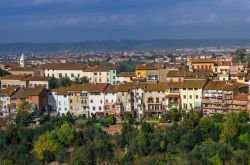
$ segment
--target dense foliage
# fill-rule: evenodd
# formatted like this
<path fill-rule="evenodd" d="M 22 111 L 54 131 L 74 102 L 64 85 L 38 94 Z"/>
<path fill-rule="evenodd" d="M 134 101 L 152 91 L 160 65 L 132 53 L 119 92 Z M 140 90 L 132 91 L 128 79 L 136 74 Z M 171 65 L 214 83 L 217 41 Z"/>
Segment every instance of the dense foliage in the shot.
<path fill-rule="evenodd" d="M 146 122 L 136 123 L 132 121 L 121 123 L 122 127 L 121 134 L 109 135 L 100 128 L 116 123 L 115 117 L 110 116 L 99 119 L 92 119 L 76 118 L 69 116 L 58 117 L 54 116 L 41 116 L 41 125 L 36 127 L 32 127 L 28 124 L 21 122 L 7 126 L 3 129 L 0 129 L 0 164 L 39 164 L 45 164 L 53 161 L 75 165 L 86 164 L 170 164 L 209 164 L 213 165 L 228 164 L 246 165 L 250 163 L 250 127 L 248 115 L 244 112 L 238 114 L 232 113 L 225 116 L 218 114 L 201 118 L 197 113 L 192 111 L 186 114 L 180 114 L 176 110 L 160 118 L 160 123 L 154 122 Z M 23 115 L 27 116 L 27 113 L 20 113 L 19 118 Z M 26 120 L 32 121 L 32 116 Z M 26 106 L 22 109 L 27 109 Z"/>

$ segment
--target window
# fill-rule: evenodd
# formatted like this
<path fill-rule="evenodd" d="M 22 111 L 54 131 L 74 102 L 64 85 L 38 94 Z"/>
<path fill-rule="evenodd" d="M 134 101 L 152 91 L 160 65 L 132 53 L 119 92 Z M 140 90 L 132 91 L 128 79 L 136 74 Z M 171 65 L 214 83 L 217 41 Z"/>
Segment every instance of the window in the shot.
<path fill-rule="evenodd" d="M 122 92 L 122 96 L 124 96 L 124 92 Z"/>
<path fill-rule="evenodd" d="M 72 72 L 71 77 L 74 77 L 74 74 Z"/>
<path fill-rule="evenodd" d="M 187 104 L 185 102 L 183 105 L 184 108 L 187 108 Z"/>
<path fill-rule="evenodd" d="M 91 100 L 91 103 L 93 103 L 93 100 Z"/>
<path fill-rule="evenodd" d="M 67 77 L 67 73 L 65 73 L 65 77 Z"/>
<path fill-rule="evenodd" d="M 109 75 L 109 72 L 107 72 L 107 75 Z"/>
<path fill-rule="evenodd" d="M 196 95 L 196 99 L 198 99 L 198 95 Z"/>
<path fill-rule="evenodd" d="M 101 72 L 99 72 L 99 75 L 101 75 Z"/>
<path fill-rule="evenodd" d="M 95 111 L 95 107 L 93 107 L 93 111 Z"/>
<path fill-rule="evenodd" d="M 70 103 L 72 103 L 72 100 L 70 98 Z"/>
<path fill-rule="evenodd" d="M 80 74 L 78 74 L 78 77 L 80 77 Z"/>
<path fill-rule="evenodd" d="M 186 88 L 183 88 L 183 90 L 186 90 Z"/>
<path fill-rule="evenodd" d="M 156 103 L 159 103 L 159 98 L 156 98 Z"/>
<path fill-rule="evenodd" d="M 186 95 L 183 95 L 183 99 L 186 99 Z"/>
<path fill-rule="evenodd" d="M 97 72 L 94 72 L 94 75 L 97 75 Z"/>
<path fill-rule="evenodd" d="M 192 99 L 192 95 L 190 95 L 189 98 Z"/>
<path fill-rule="evenodd" d="M 193 107 L 192 103 L 189 104 L 191 110 Z"/>
<path fill-rule="evenodd" d="M 102 110 L 101 107 L 102 106 L 99 106 L 99 110 Z"/>
<path fill-rule="evenodd" d="M 101 78 L 99 78 L 99 82 L 101 82 Z"/>
<path fill-rule="evenodd" d="M 59 78 L 62 78 L 62 73 L 59 73 Z"/>
<path fill-rule="evenodd" d="M 108 100 L 106 98 L 106 103 L 108 103 Z"/>

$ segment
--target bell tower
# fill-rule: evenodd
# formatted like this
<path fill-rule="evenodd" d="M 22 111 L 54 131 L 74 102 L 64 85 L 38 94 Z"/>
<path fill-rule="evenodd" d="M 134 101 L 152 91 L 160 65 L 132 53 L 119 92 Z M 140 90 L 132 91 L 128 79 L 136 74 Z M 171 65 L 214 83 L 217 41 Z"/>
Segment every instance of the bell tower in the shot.
<path fill-rule="evenodd" d="M 25 58 L 24 54 L 22 54 L 20 60 L 20 67 L 25 67 Z"/>

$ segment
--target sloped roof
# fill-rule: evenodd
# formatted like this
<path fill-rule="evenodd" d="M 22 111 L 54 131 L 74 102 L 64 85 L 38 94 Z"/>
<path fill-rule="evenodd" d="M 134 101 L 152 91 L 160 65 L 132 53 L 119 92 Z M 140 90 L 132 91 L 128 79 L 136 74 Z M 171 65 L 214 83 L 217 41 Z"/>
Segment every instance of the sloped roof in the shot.
<path fill-rule="evenodd" d="M 37 86 L 33 88 L 20 88 L 10 97 L 13 98 L 28 98 L 30 96 L 37 96 L 41 94 L 41 93 L 45 88 L 45 86 Z"/>
<path fill-rule="evenodd" d="M 22 79 L 29 77 L 26 75 L 7 75 L 3 77 L 2 76 L 1 80 L 24 80 Z"/>
<path fill-rule="evenodd" d="M 164 69 L 164 65 L 160 64 L 139 64 L 136 66 L 136 70 L 153 70 Z"/>
<path fill-rule="evenodd" d="M 191 59 L 191 63 L 214 63 L 213 59 Z"/>
<path fill-rule="evenodd" d="M 117 74 L 117 77 L 136 77 L 135 73 L 133 72 L 119 72 L 121 73 Z"/>
<path fill-rule="evenodd" d="M 42 68 L 47 69 L 62 70 L 84 70 L 87 66 L 86 64 L 82 64 L 66 63 L 49 63 L 42 65 Z"/>
<path fill-rule="evenodd" d="M 12 96 L 10 95 L 14 94 L 14 92 L 18 89 L 13 87 L 9 87 L 5 89 L 0 89 L 0 95 Z"/>

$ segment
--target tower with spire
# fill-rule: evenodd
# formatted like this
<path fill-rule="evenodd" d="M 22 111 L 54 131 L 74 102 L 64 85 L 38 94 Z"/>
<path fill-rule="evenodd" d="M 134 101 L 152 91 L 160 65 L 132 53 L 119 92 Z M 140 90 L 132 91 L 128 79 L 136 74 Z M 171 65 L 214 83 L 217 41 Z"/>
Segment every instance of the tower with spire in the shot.
<path fill-rule="evenodd" d="M 25 65 L 25 58 L 24 54 L 22 54 L 20 60 L 20 67 L 25 67 L 26 63 Z"/>

